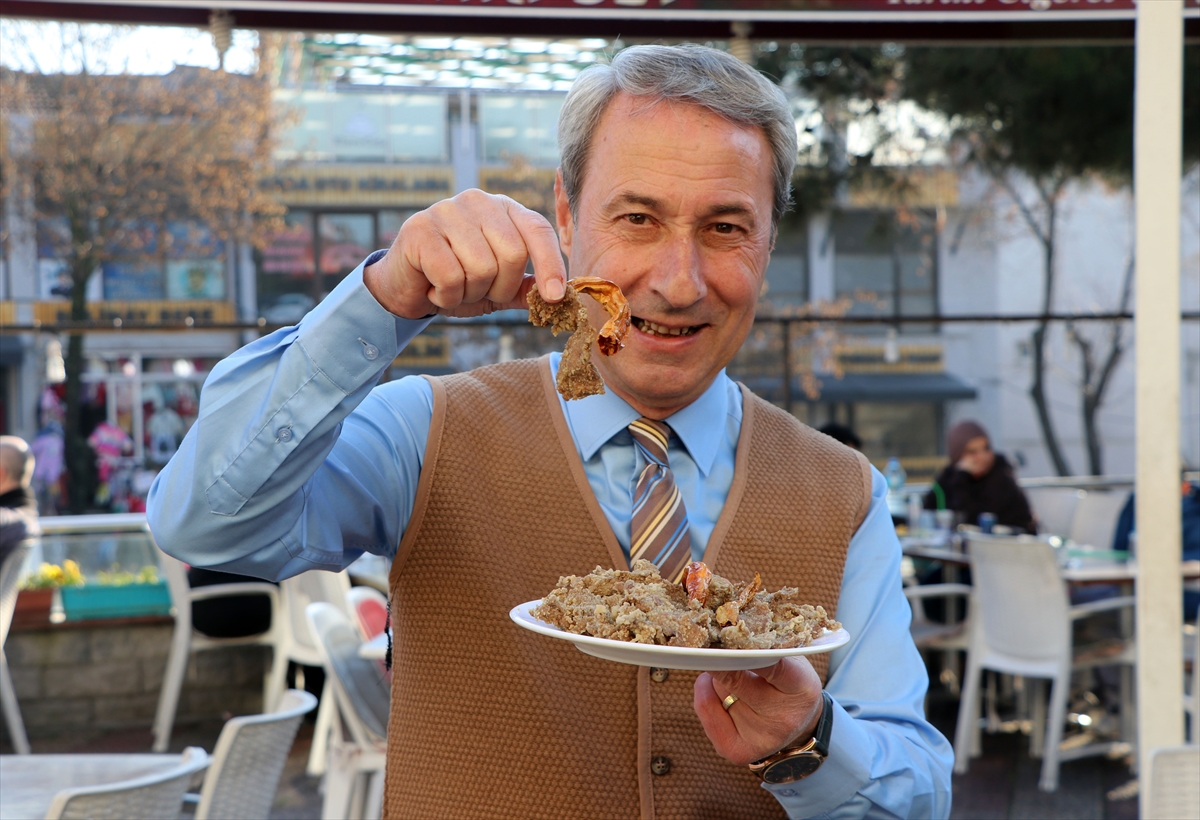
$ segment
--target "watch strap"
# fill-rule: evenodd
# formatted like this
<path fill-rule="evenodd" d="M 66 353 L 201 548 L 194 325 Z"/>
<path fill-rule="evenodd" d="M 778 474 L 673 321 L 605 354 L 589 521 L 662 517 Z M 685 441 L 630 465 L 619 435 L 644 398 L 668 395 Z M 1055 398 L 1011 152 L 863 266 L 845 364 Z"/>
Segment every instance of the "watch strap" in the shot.
<path fill-rule="evenodd" d="M 785 758 L 801 754 L 818 757 L 821 762 L 828 756 L 833 720 L 833 699 L 827 692 L 822 690 L 823 709 L 812 737 L 803 744 L 790 746 L 749 765 L 750 770 L 761 777 L 772 764 Z"/>
<path fill-rule="evenodd" d="M 814 749 L 824 757 L 828 757 L 830 738 L 831 738 L 834 706 L 832 698 L 827 691 L 822 690 L 823 708 L 822 714 L 814 731 Z"/>

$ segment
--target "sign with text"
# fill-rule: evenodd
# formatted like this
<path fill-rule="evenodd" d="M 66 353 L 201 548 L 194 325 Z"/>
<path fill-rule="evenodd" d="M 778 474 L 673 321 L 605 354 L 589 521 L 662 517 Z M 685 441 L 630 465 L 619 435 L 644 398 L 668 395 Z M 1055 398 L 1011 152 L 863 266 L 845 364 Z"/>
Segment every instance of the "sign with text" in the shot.
<path fill-rule="evenodd" d="M 263 188 L 287 205 L 353 207 L 376 206 L 411 206 L 424 207 L 453 194 L 454 178 L 452 168 L 443 166 L 421 167 L 385 165 L 342 164 L 297 166 L 263 180 Z"/>
<path fill-rule="evenodd" d="M 103 326 L 114 326 L 117 319 L 124 325 L 138 326 L 151 325 L 184 325 L 190 317 L 196 327 L 206 324 L 229 323 L 236 321 L 234 305 L 228 301 L 206 300 L 147 300 L 143 301 L 104 301 L 87 303 L 90 321 Z M 36 322 L 51 325 L 71 322 L 69 302 L 34 302 L 34 317 Z"/>

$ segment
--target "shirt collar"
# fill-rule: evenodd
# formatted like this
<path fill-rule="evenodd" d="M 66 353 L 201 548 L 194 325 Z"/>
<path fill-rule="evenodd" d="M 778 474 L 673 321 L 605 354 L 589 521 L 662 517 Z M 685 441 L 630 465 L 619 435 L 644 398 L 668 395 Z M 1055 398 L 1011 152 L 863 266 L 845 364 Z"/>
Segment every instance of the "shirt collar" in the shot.
<path fill-rule="evenodd" d="M 697 399 L 665 420 L 681 441 L 703 475 L 707 476 L 715 459 L 729 409 L 728 379 L 723 368 L 713 382 Z M 601 394 L 567 402 L 559 395 L 559 401 L 583 461 L 588 461 L 599 448 L 641 415 L 611 390 Z M 556 376 L 561 354 L 555 353 L 550 356 L 552 374 Z"/>

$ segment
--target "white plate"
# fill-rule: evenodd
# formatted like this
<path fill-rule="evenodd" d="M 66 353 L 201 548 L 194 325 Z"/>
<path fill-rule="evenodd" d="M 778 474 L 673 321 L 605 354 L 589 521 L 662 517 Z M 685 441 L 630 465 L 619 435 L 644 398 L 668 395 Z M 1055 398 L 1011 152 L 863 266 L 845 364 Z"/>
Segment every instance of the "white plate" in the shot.
<path fill-rule="evenodd" d="M 780 658 L 829 652 L 846 644 L 851 636 L 843 629 L 828 631 L 805 647 L 756 650 L 737 650 L 714 648 L 696 648 L 665 646 L 628 642 L 571 633 L 534 618 L 530 611 L 542 602 L 535 600 L 518 605 L 510 611 L 510 617 L 518 626 L 543 635 L 572 642 L 581 652 L 610 661 L 640 666 L 687 670 L 726 671 L 759 669 L 774 665 Z"/>

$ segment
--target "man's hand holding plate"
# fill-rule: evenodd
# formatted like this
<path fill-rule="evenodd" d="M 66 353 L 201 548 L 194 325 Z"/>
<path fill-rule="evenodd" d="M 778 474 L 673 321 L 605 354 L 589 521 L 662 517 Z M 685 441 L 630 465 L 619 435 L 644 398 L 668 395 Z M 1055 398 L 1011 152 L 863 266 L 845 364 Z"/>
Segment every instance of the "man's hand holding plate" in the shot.
<path fill-rule="evenodd" d="M 754 671 L 701 673 L 694 684 L 694 709 L 710 741 L 721 756 L 739 765 L 748 765 L 787 747 L 807 742 L 815 730 L 823 707 L 821 682 L 808 659 L 802 656 L 783 659 L 771 667 Z M 731 696 L 735 699 L 727 709 L 722 702 Z"/>

